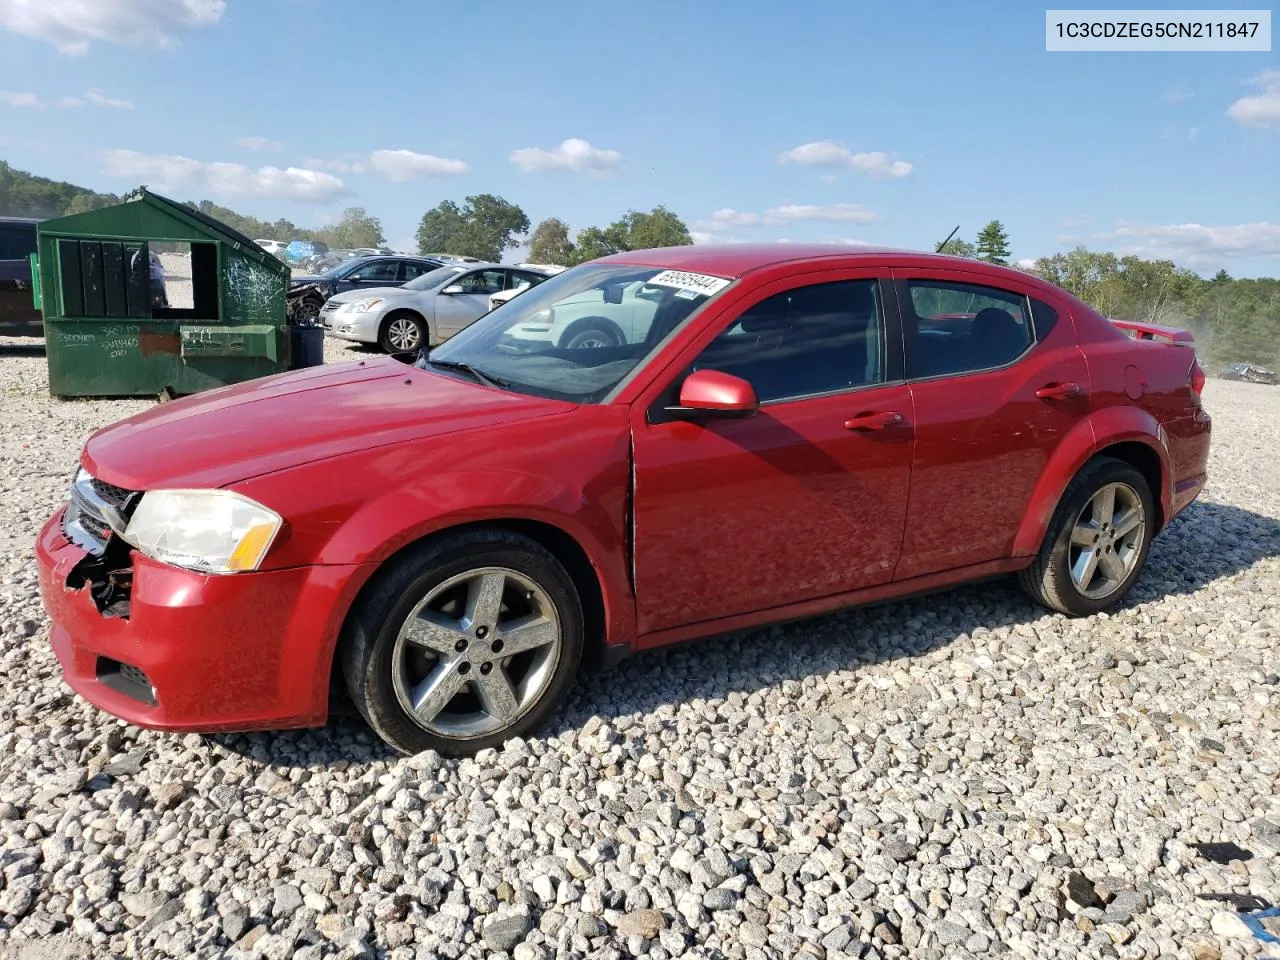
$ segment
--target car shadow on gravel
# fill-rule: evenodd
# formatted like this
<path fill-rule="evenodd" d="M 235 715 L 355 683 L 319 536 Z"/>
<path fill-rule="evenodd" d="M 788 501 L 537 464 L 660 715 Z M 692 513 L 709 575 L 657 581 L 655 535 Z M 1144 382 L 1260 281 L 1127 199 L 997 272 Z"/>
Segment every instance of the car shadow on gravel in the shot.
<path fill-rule="evenodd" d="M 760 689 L 790 681 L 802 686 L 807 678 L 928 654 L 973 633 L 1034 623 L 1048 615 L 1022 593 L 1012 578 L 1005 577 L 934 593 L 640 653 L 611 670 L 580 676 L 562 707 L 537 736 L 573 735 L 591 715 L 609 719 L 695 701 L 721 700 L 733 694 L 747 696 Z M 1280 553 L 1280 520 L 1230 505 L 1205 501 L 1195 503 L 1155 541 L 1145 570 L 1126 603 L 1127 607 L 1175 594 L 1188 594 Z M 261 763 L 290 767 L 348 766 L 395 759 L 397 754 L 372 735 L 342 690 L 335 684 L 328 726 L 312 730 L 211 736 L 211 742 Z M 844 705 L 856 713 L 856 702 Z"/>

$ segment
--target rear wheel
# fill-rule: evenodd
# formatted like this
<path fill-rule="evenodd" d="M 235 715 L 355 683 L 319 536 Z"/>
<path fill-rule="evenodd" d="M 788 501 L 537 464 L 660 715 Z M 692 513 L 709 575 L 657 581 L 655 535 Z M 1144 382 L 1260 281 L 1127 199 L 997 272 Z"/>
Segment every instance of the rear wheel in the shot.
<path fill-rule="evenodd" d="M 348 691 L 360 712 L 378 735 L 405 754 L 432 748 L 445 755 L 467 755 L 537 729 L 563 698 L 582 658 L 583 616 L 575 586 L 561 564 L 540 545 L 515 533 L 477 530 L 427 543 L 395 562 L 354 610 L 343 639 L 341 664 Z"/>
<path fill-rule="evenodd" d="M 1142 571 L 1155 530 L 1156 513 L 1153 495 L 1144 476 L 1132 466 L 1115 458 L 1099 457 L 1087 464 L 1068 486 L 1050 524 L 1043 544 L 1032 565 L 1020 573 L 1020 583 L 1031 597 L 1049 607 L 1072 616 L 1085 616 L 1112 608 L 1123 600 Z"/>
<path fill-rule="evenodd" d="M 410 353 L 429 347 L 429 339 L 426 324 L 420 316 L 407 312 L 393 313 L 384 321 L 379 339 L 380 347 L 387 353 Z"/>

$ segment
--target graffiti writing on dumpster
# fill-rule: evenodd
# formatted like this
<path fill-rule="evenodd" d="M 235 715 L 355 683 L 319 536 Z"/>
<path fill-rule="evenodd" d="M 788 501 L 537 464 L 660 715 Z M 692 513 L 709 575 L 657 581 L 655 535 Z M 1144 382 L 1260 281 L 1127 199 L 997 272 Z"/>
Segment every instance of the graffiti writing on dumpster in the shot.
<path fill-rule="evenodd" d="M 102 339 L 102 348 L 108 359 L 119 359 L 137 353 L 139 348 L 139 326 L 131 324 L 113 324 L 100 327 L 100 335 Z"/>
<path fill-rule="evenodd" d="M 229 257 L 226 267 L 230 320 L 269 320 L 282 312 L 282 283 L 278 275 L 241 257 Z"/>

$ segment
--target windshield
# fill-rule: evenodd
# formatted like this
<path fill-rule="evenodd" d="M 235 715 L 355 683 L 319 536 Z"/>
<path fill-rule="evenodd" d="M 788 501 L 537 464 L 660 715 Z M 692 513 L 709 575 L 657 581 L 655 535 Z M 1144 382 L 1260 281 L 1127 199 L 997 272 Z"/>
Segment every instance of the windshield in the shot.
<path fill-rule="evenodd" d="M 475 379 L 518 392 L 583 403 L 600 402 L 698 308 L 731 282 L 727 279 L 639 265 L 586 264 L 557 275 L 501 305 L 450 340 L 420 358 L 417 365 L 430 370 L 434 364 L 456 371 L 469 367 Z"/>
<path fill-rule="evenodd" d="M 458 266 L 446 266 L 428 272 L 404 284 L 404 289 L 415 290 L 430 290 L 443 285 L 450 279 L 465 271 L 466 267 Z"/>

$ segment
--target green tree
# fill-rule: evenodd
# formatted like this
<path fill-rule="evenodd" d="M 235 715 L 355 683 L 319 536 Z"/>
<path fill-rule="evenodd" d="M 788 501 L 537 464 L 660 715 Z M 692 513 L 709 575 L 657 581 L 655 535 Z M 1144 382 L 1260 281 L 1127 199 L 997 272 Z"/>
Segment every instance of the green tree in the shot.
<path fill-rule="evenodd" d="M 687 227 L 679 217 L 663 206 L 659 206 L 647 213 L 629 210 L 619 219 L 605 228 L 590 227 L 582 231 L 577 238 L 574 262 L 579 263 L 620 252 L 658 247 L 688 245 L 693 243 Z"/>
<path fill-rule="evenodd" d="M 1008 235 L 1000 220 L 992 220 L 986 224 L 978 234 L 976 242 L 976 252 L 978 258 L 996 264 L 1007 265 L 1010 252 L 1008 245 Z"/>
<path fill-rule="evenodd" d="M 939 251 L 940 253 L 953 256 L 969 258 L 971 259 L 976 258 L 976 251 L 973 244 L 960 238 L 953 238 L 945 243 Z"/>
<path fill-rule="evenodd" d="M 352 207 L 345 210 L 340 221 L 324 233 L 323 238 L 332 249 L 348 249 L 360 247 L 381 247 L 385 241 L 380 220 L 367 214 L 364 207 Z"/>
<path fill-rule="evenodd" d="M 419 253 L 446 253 L 496 261 L 500 260 L 504 251 L 517 245 L 519 236 L 529 230 L 529 220 L 520 207 L 492 194 L 482 194 L 467 197 L 462 208 L 452 201 L 444 201 L 423 216 L 416 234 Z"/>
<path fill-rule="evenodd" d="M 1213 277 L 1210 282 L 1217 284 L 1230 282 L 1232 278 L 1228 272 L 1224 269 L 1220 269 Z"/>
<path fill-rule="evenodd" d="M 535 228 L 530 241 L 530 260 L 536 263 L 551 264 L 567 266 L 574 262 L 574 245 L 570 239 L 568 227 L 562 220 L 554 217 L 545 219 Z"/>

